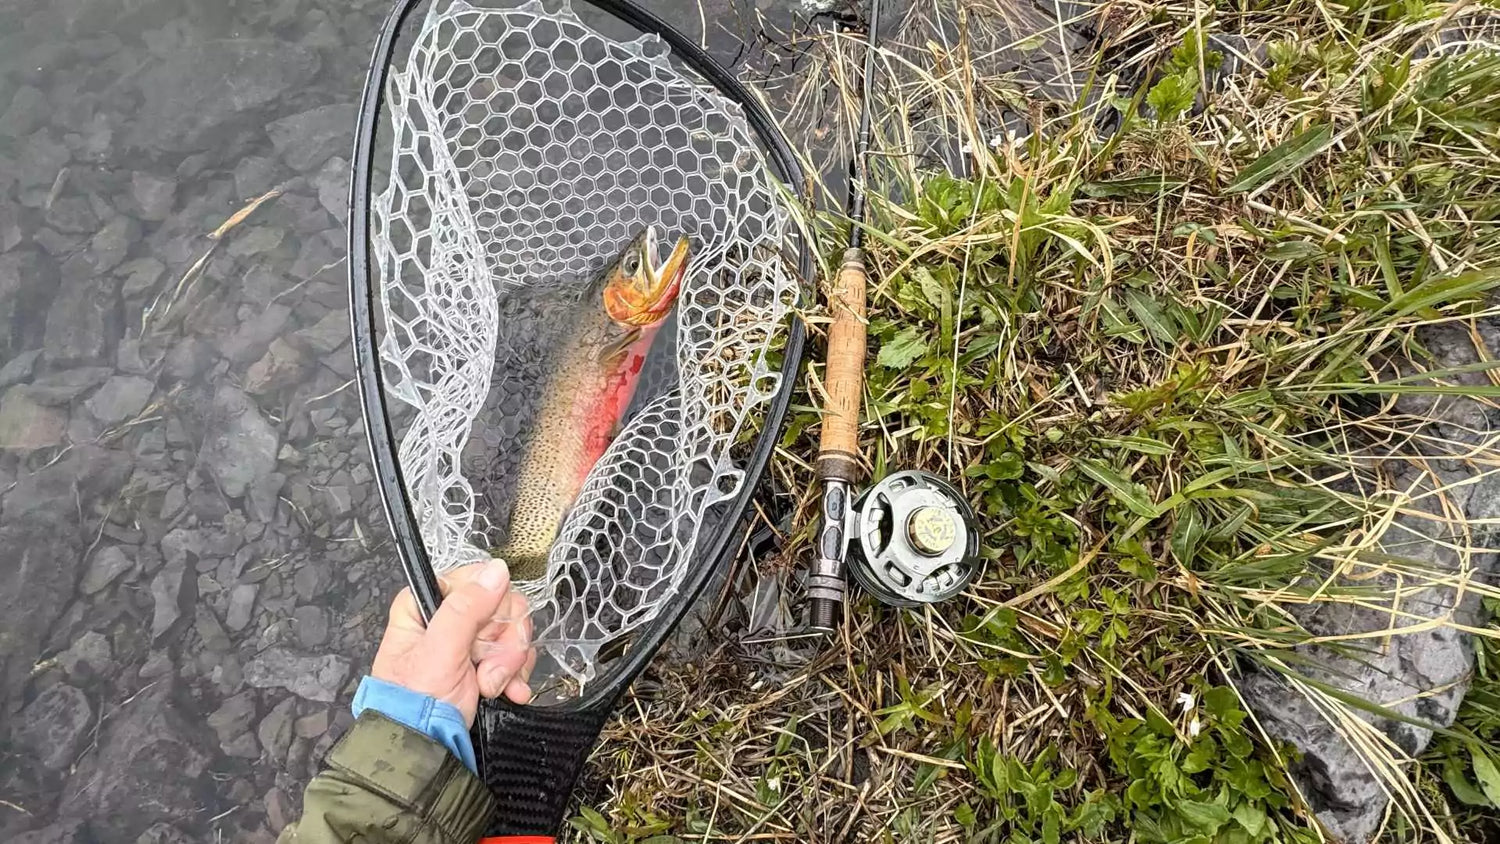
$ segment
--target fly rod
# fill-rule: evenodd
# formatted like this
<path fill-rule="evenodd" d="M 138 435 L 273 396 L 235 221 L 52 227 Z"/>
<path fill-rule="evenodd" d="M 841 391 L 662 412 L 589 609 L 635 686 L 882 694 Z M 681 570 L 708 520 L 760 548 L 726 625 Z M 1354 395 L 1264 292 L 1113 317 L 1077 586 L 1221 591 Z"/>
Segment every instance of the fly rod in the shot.
<path fill-rule="evenodd" d="M 869 14 L 858 133 L 850 168 L 847 212 L 851 225 L 850 239 L 827 295 L 832 319 L 828 334 L 824 384 L 826 395 L 816 467 L 821 487 L 821 522 L 817 544 L 817 557 L 807 579 L 807 594 L 810 601 L 809 628 L 819 631 L 832 631 L 837 623 L 846 592 L 845 572 L 849 543 L 849 518 L 852 490 L 861 478 L 862 468 L 859 452 L 859 424 L 866 353 L 866 296 L 867 274 L 864 250 L 865 194 L 868 184 L 868 155 L 872 133 L 871 118 L 880 0 L 872 0 Z"/>

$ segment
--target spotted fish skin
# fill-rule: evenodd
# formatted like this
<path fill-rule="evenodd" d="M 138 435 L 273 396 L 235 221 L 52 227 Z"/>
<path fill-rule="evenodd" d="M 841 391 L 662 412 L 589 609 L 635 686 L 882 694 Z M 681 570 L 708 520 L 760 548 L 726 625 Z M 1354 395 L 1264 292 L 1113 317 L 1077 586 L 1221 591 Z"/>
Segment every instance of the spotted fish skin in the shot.
<path fill-rule="evenodd" d="M 566 332 L 554 358 L 557 362 L 544 381 L 544 393 L 520 469 L 506 542 L 494 552 L 508 563 L 516 580 L 533 580 L 543 575 L 549 551 L 590 470 L 601 458 L 618 431 L 635 392 L 647 354 L 678 293 L 688 258 L 688 242 L 682 238 L 661 268 L 654 268 L 655 246 L 654 230 L 647 228 L 586 289 L 573 327 Z"/>

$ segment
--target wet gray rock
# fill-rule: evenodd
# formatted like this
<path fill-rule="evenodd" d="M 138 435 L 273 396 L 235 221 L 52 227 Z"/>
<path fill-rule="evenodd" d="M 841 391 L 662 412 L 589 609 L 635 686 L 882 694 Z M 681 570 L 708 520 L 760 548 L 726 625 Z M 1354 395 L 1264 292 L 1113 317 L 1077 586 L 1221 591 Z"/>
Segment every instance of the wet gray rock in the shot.
<path fill-rule="evenodd" d="M 295 698 L 287 697 L 275 705 L 260 722 L 255 731 L 265 755 L 278 764 L 286 758 L 293 736 L 293 723 L 296 703 Z"/>
<path fill-rule="evenodd" d="M 237 632 L 242 630 L 249 624 L 259 586 L 255 584 L 238 584 L 230 589 L 229 600 L 225 616 L 225 623 L 228 628 Z"/>
<path fill-rule="evenodd" d="M 314 179 L 320 205 L 339 222 L 341 227 L 347 226 L 349 209 L 348 204 L 350 177 L 349 162 L 340 156 L 329 160 Z"/>
<path fill-rule="evenodd" d="M 59 663 L 70 676 L 79 677 L 99 674 L 112 666 L 113 651 L 108 639 L 101 632 L 89 631 L 78 638 L 58 659 Z"/>
<path fill-rule="evenodd" d="M 315 739 L 327 732 L 330 722 L 328 711 L 323 708 L 315 712 L 297 719 L 294 725 L 294 731 L 299 738 L 308 739 Z"/>
<path fill-rule="evenodd" d="M 231 239 L 227 250 L 230 255 L 237 257 L 248 257 L 271 251 L 281 244 L 286 234 L 284 229 L 272 226 L 251 226 L 235 232 Z"/>
<path fill-rule="evenodd" d="M 258 359 L 268 349 L 271 342 L 281 334 L 291 315 L 291 309 L 283 304 L 270 304 L 260 312 L 243 321 L 237 330 L 223 345 L 224 355 L 237 364 L 247 364 Z"/>
<path fill-rule="evenodd" d="M 174 205 L 178 182 L 171 178 L 161 178 L 147 172 L 135 172 L 132 177 L 132 196 L 140 218 L 149 221 L 161 221 L 167 219 Z"/>
<path fill-rule="evenodd" d="M 92 389 L 103 384 L 113 372 L 109 367 L 82 367 L 49 373 L 34 380 L 27 388 L 31 397 L 40 403 L 52 406 L 61 406 L 69 404 L 77 398 Z"/>
<path fill-rule="evenodd" d="M 1478 447 L 1500 430 L 1500 412 L 1470 398 L 1412 393 L 1396 399 L 1401 413 L 1431 421 L 1433 435 L 1416 443 L 1429 451 L 1426 468 L 1418 474 L 1408 460 L 1389 462 L 1390 484 L 1411 497 L 1380 551 L 1406 560 L 1410 571 L 1459 572 L 1466 566 L 1483 578 L 1500 568 L 1500 557 L 1488 550 L 1460 557 L 1454 549 L 1469 544 L 1483 549 L 1496 547 L 1483 526 L 1496 524 L 1500 513 L 1500 478 L 1473 476 L 1471 468 L 1454 457 L 1471 447 Z M 1320 647 L 1299 647 L 1298 671 L 1307 677 L 1420 722 L 1447 728 L 1453 721 L 1471 680 L 1474 648 L 1467 634 L 1447 626 L 1356 639 L 1352 637 L 1391 630 L 1393 608 L 1324 603 L 1296 610 L 1297 620 L 1314 636 L 1345 638 L 1351 652 L 1336 652 Z M 1294 744 L 1303 755 L 1290 767 L 1317 818 L 1334 840 L 1367 843 L 1383 825 L 1389 796 L 1370 761 L 1324 718 L 1321 710 L 1269 669 L 1250 668 L 1238 679 L 1241 691 L 1272 738 Z M 1359 585 L 1375 594 L 1400 594 L 1401 625 L 1416 628 L 1419 615 L 1475 628 L 1486 623 L 1477 595 L 1445 586 L 1424 586 L 1410 578 L 1398 583 L 1394 574 L 1362 573 Z M 1442 369 L 1455 369 L 1476 362 L 1475 339 L 1484 344 L 1483 360 L 1500 353 L 1500 324 L 1480 319 L 1475 333 L 1458 326 L 1429 326 L 1419 337 Z M 1410 756 L 1418 756 L 1431 740 L 1432 730 L 1409 721 L 1361 711 L 1354 713 Z M 1481 533 L 1471 539 L 1449 537 L 1442 532 L 1457 511 Z M 1489 383 L 1481 372 L 1457 376 L 1475 385 Z"/>
<path fill-rule="evenodd" d="M 0 450 L 24 452 L 62 444 L 68 421 L 67 414 L 57 409 L 44 406 L 36 401 L 30 389 L 23 384 L 9 388 L 0 399 Z"/>
<path fill-rule="evenodd" d="M 127 256 L 133 244 L 139 240 L 141 232 L 140 224 L 130 217 L 117 216 L 112 219 L 90 239 L 89 249 L 90 269 L 95 273 L 105 273 L 119 265 Z"/>
<path fill-rule="evenodd" d="M 197 796 L 209 759 L 199 748 L 201 723 L 196 726 L 183 716 L 176 702 L 172 682 L 161 679 L 118 709 L 105 723 L 97 753 L 87 756 L 74 781 L 83 787 L 66 791 L 59 813 L 63 817 L 87 818 L 99 840 L 127 840 L 151 823 L 196 817 L 202 808 Z"/>
<path fill-rule="evenodd" d="M 300 644 L 305 648 L 312 649 L 325 644 L 329 638 L 330 624 L 328 613 L 319 606 L 299 606 L 292 616 L 292 626 Z"/>
<path fill-rule="evenodd" d="M 183 587 L 187 579 L 187 570 L 185 562 L 178 561 L 166 564 L 152 579 L 150 590 L 154 605 L 151 632 L 153 639 L 157 639 L 169 631 L 181 617 L 184 609 Z"/>
<path fill-rule="evenodd" d="M 33 511 L 31 515 L 0 526 L 0 548 L 9 549 L 7 563 L 0 567 L 0 678 L 0 688 L 19 689 L 29 676 L 39 656 L 48 631 L 70 601 L 82 564 L 77 526 L 61 519 L 59 512 Z M 6 519 L 11 519 L 15 507 L 10 499 L 19 488 L 5 498 Z M 0 702 L 0 721 L 9 721 L 9 709 Z"/>
<path fill-rule="evenodd" d="M 267 819 L 273 829 L 280 830 L 292 821 L 296 816 L 293 802 L 287 794 L 279 789 L 274 788 L 267 792 L 263 800 L 267 815 Z"/>
<path fill-rule="evenodd" d="M 84 739 L 93 725 L 93 709 L 84 693 L 73 686 L 60 683 L 45 690 L 22 711 L 12 727 L 12 739 L 48 770 L 60 770 L 72 763 Z"/>
<path fill-rule="evenodd" d="M 265 354 L 248 370 L 243 385 L 248 394 L 262 395 L 294 382 L 301 374 L 306 365 L 306 359 L 300 350 L 278 337 L 272 341 Z"/>
<path fill-rule="evenodd" d="M 205 148 L 217 140 L 229 136 L 248 119 L 286 93 L 302 87 L 317 74 L 320 62 L 316 51 L 299 45 L 268 39 L 237 39 L 186 43 L 140 74 L 137 84 L 144 101 L 132 125 L 131 144 L 152 151 L 184 151 Z"/>
<path fill-rule="evenodd" d="M 350 337 L 350 324 L 348 314 L 331 310 L 312 326 L 297 332 L 296 337 L 317 352 L 324 354 L 330 354 L 343 347 Z"/>
<path fill-rule="evenodd" d="M 113 321 L 115 304 L 113 289 L 92 278 L 72 279 L 62 286 L 47 313 L 45 325 L 45 348 L 47 358 L 57 365 L 92 364 L 108 361 L 111 338 L 115 335 Z"/>
<path fill-rule="evenodd" d="M 117 424 L 134 416 L 146 406 L 154 389 L 154 383 L 149 379 L 137 376 L 114 376 L 107 381 L 85 404 L 94 417 L 105 424 Z"/>
<path fill-rule="evenodd" d="M 44 125 L 50 109 L 45 94 L 34 86 L 24 85 L 15 92 L 9 105 L 0 116 L 0 137 L 21 138 L 29 135 Z"/>
<path fill-rule="evenodd" d="M 41 829 L 21 834 L 11 839 L 11 844 L 89 844 L 92 840 L 88 834 L 83 821 L 75 818 L 60 821 Z"/>
<path fill-rule="evenodd" d="M 234 177 L 236 193 L 239 199 L 249 201 L 264 194 L 277 185 L 280 176 L 279 165 L 271 158 L 251 156 L 242 160 L 235 166 Z"/>
<path fill-rule="evenodd" d="M 273 647 L 266 650 L 246 664 L 244 668 L 244 681 L 251 686 L 258 688 L 283 688 L 305 699 L 327 703 L 335 701 L 351 668 L 349 660 L 339 655 L 305 656 L 286 649 Z"/>
<path fill-rule="evenodd" d="M 47 224 L 58 231 L 68 233 L 92 233 L 97 231 L 100 221 L 91 204 L 84 196 L 67 196 L 58 198 L 46 209 L 44 217 Z"/>
<path fill-rule="evenodd" d="M 234 498 L 242 497 L 251 485 L 274 471 L 279 442 L 277 433 L 265 419 L 255 402 L 238 389 L 225 385 L 218 389 L 213 399 L 212 414 L 215 424 L 205 439 L 199 458 L 219 484 L 225 495 Z"/>
<path fill-rule="evenodd" d="M 128 301 L 138 298 L 152 291 L 165 273 L 166 267 L 163 262 L 151 255 L 128 261 L 116 268 L 116 274 L 123 277 L 122 294 Z"/>
<path fill-rule="evenodd" d="M 352 103 L 323 106 L 273 122 L 267 126 L 267 131 L 278 153 L 287 164 L 299 172 L 310 172 L 341 151 L 350 147 L 358 108 Z"/>
<path fill-rule="evenodd" d="M 238 734 L 248 731 L 256 710 L 254 692 L 246 691 L 226 698 L 222 703 L 207 719 L 207 723 L 217 734 L 221 742 L 226 741 Z"/>
<path fill-rule="evenodd" d="M 31 377 L 34 369 L 35 363 L 42 353 L 42 349 L 34 349 L 11 357 L 0 369 L 0 390 L 9 387 Z"/>
<path fill-rule="evenodd" d="M 135 562 L 122 547 L 110 545 L 100 548 L 93 554 L 81 584 L 81 590 L 86 595 L 93 595 L 103 590 L 121 576 L 135 567 Z"/>
<path fill-rule="evenodd" d="M 135 839 L 135 844 L 192 844 L 194 839 L 175 826 L 162 822 L 153 825 Z"/>
<path fill-rule="evenodd" d="M 18 180 L 23 187 L 36 187 L 51 186 L 61 169 L 69 164 L 71 155 L 66 145 L 50 129 L 43 129 L 33 133 L 22 143 L 15 170 Z"/>

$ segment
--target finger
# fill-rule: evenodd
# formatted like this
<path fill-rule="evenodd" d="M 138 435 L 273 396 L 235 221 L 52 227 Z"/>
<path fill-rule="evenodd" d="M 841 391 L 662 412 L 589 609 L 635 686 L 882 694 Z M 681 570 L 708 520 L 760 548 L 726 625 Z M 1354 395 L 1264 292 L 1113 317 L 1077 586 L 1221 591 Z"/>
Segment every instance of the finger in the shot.
<path fill-rule="evenodd" d="M 470 580 L 457 583 L 441 604 L 428 626 L 424 641 L 431 659 L 442 662 L 460 659 L 468 661 L 471 647 L 480 631 L 488 624 L 504 599 L 509 587 L 509 573 L 504 563 L 497 560 L 486 564 L 483 571 Z"/>
<path fill-rule="evenodd" d="M 525 705 L 531 701 L 533 693 L 528 683 L 517 676 L 511 680 L 504 692 L 504 696 L 517 704 Z"/>
<path fill-rule="evenodd" d="M 513 649 L 496 652 L 486 657 L 477 668 L 479 687 L 481 695 L 490 698 L 498 697 L 508 686 L 522 668 L 527 659 L 527 649 Z"/>
<path fill-rule="evenodd" d="M 509 626 L 513 624 L 525 623 L 528 632 L 526 637 L 529 641 L 530 622 L 529 617 L 529 605 L 524 595 L 512 589 L 505 597 L 495 615 L 479 634 L 478 639 L 492 641 L 501 638 Z"/>

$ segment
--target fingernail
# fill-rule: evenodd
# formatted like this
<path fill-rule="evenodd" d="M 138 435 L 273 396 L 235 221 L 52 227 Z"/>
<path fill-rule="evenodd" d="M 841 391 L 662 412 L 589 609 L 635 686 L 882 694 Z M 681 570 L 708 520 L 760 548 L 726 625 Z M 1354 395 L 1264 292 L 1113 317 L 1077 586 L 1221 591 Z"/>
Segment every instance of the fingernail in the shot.
<path fill-rule="evenodd" d="M 475 580 L 479 585 L 490 591 L 498 591 L 509 583 L 508 566 L 501 560 L 495 559 L 488 562 Z"/>

